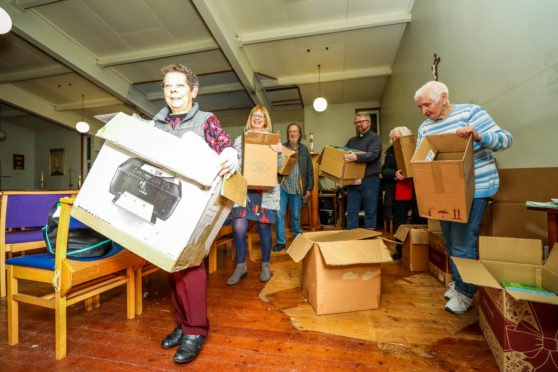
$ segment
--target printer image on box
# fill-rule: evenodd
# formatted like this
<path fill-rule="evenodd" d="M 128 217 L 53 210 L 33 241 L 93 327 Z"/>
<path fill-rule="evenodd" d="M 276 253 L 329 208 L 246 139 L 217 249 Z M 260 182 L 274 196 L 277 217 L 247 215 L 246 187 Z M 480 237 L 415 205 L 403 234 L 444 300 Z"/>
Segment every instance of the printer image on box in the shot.
<path fill-rule="evenodd" d="M 154 224 L 155 224 L 158 218 L 165 221 L 171 216 L 180 200 L 182 196 L 182 188 L 180 180 L 168 173 L 138 158 L 130 158 L 119 166 L 110 184 L 110 192 L 115 196 L 112 201 L 117 205 L 125 209 Z"/>

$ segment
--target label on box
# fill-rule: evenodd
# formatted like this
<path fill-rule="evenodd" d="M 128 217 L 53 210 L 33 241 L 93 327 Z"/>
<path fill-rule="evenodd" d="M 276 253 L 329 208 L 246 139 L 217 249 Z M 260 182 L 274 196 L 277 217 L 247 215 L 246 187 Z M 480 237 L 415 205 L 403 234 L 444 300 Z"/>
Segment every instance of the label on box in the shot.
<path fill-rule="evenodd" d="M 425 161 L 433 161 L 435 159 L 436 153 L 435 153 L 431 150 L 430 150 L 427 155 L 425 159 Z"/>

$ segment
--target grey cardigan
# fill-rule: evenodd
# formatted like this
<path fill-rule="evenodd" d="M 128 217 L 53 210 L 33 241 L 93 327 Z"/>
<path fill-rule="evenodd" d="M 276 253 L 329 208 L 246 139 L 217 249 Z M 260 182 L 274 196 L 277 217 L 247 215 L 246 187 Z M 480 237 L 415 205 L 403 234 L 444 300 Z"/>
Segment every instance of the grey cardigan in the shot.
<path fill-rule="evenodd" d="M 280 187 L 278 183 L 276 183 L 275 187 L 264 191 L 262 197 L 262 203 L 261 207 L 272 210 L 280 210 Z M 235 138 L 234 145 L 238 152 L 239 160 L 239 167 L 242 168 L 242 135 Z M 278 169 L 282 167 L 284 163 L 284 154 L 280 153 L 278 156 Z M 235 203 L 234 207 L 239 207 L 239 205 Z M 269 133 L 271 132 L 265 131 L 261 131 L 264 133 Z"/>

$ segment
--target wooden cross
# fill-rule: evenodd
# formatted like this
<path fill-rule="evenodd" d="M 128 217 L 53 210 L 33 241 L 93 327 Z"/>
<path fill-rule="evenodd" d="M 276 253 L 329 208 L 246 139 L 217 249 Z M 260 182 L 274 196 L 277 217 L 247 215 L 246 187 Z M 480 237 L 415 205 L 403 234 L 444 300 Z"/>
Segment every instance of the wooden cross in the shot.
<path fill-rule="evenodd" d="M 432 74 L 433 76 L 436 81 L 438 81 L 438 65 L 441 60 L 441 57 L 438 57 L 436 53 L 434 53 L 434 61 L 432 65 L 431 64 Z"/>

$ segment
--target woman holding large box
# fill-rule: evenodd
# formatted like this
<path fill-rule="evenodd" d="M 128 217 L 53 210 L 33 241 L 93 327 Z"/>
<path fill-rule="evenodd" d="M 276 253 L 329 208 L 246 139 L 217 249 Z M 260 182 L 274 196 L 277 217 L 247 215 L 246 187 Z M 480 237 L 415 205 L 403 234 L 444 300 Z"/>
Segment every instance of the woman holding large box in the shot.
<path fill-rule="evenodd" d="M 246 207 L 234 206 L 232 212 L 233 239 L 235 244 L 237 265 L 233 274 L 227 281 L 227 285 L 234 285 L 247 275 L 246 256 L 246 236 L 249 220 L 256 221 L 262 249 L 262 264 L 260 276 L 260 281 L 269 281 L 271 274 L 269 261 L 271 252 L 272 240 L 271 224 L 275 223 L 276 213 L 280 206 L 280 190 L 277 182 L 274 187 L 264 190 L 248 190 Z M 245 130 L 249 132 L 272 133 L 272 124 L 267 109 L 262 106 L 255 106 L 251 111 L 246 124 Z M 279 139 L 277 144 L 268 145 L 271 149 L 277 153 L 277 166 L 278 170 L 283 164 L 284 160 L 282 145 Z M 243 144 L 241 135 L 235 139 L 235 146 L 239 153 L 239 158 L 242 163 Z"/>

